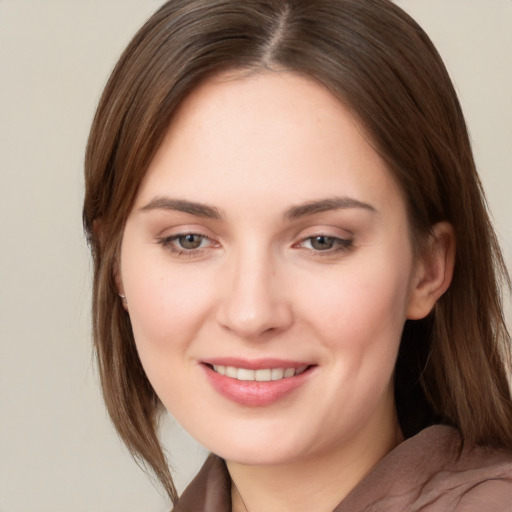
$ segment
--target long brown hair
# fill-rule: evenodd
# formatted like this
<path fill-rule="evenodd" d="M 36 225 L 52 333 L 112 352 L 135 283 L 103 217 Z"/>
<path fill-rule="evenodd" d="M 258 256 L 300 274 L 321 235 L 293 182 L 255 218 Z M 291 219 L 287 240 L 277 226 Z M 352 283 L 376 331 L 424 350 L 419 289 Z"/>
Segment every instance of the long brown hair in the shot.
<path fill-rule="evenodd" d="M 143 370 L 136 351 L 129 318 L 118 297 L 115 283 L 116 259 L 125 223 L 139 186 L 180 102 L 193 88 L 213 74 L 228 70 L 284 69 L 315 78 L 352 109 L 400 185 L 408 206 L 411 229 L 417 248 L 435 223 L 444 220 L 453 224 L 458 245 L 453 283 L 427 319 L 406 323 L 396 368 L 395 391 L 399 418 L 406 437 L 438 421 L 457 427 L 467 443 L 512 447 L 512 406 L 506 371 L 510 340 L 503 317 L 500 286 L 511 283 L 490 221 L 472 154 L 465 121 L 454 89 L 440 57 L 426 34 L 406 13 L 387 0 L 172 0 L 161 7 L 135 36 L 117 63 L 100 101 L 88 141 L 85 164 L 86 191 L 83 217 L 94 260 L 93 332 L 104 398 L 114 425 L 133 454 L 151 466 L 173 500 L 177 496 L 157 434 L 157 420 L 161 405 Z"/>

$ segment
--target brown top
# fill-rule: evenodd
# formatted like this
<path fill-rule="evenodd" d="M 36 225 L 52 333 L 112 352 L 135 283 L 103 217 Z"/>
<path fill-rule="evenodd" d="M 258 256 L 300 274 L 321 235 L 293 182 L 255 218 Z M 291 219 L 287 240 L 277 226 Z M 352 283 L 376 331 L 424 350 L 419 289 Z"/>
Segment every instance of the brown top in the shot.
<path fill-rule="evenodd" d="M 461 440 L 457 430 L 444 426 L 434 426 L 403 442 L 379 462 L 374 468 L 332 512 L 512 512 L 512 452 L 492 450 L 480 447 L 464 449 L 459 457 Z M 211 455 L 195 478 L 182 495 L 172 512 L 231 512 L 230 478 L 224 461 L 217 456 Z"/>

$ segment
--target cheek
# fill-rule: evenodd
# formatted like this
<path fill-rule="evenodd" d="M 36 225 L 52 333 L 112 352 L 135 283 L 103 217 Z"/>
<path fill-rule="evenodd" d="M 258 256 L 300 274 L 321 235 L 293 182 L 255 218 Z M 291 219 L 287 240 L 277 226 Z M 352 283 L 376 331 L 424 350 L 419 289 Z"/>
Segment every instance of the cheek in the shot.
<path fill-rule="evenodd" d="M 311 299 L 303 306 L 313 325 L 325 334 L 321 338 L 335 350 L 350 350 L 355 357 L 361 357 L 361 362 L 368 351 L 387 357 L 396 353 L 405 321 L 409 289 L 409 273 L 405 270 L 411 264 L 407 261 L 398 262 L 394 265 L 387 265 L 378 261 L 357 263 L 339 269 L 339 276 L 324 280 L 313 280 L 310 284 L 313 290 L 310 294 Z"/>
<path fill-rule="evenodd" d="M 154 389 L 166 406 L 181 400 L 179 391 L 185 381 L 193 382 L 186 373 L 191 370 L 187 355 L 187 350 L 201 325 L 206 308 L 206 287 L 198 287 L 190 275 L 183 272 L 169 272 L 166 264 L 152 258 L 139 258 L 127 252 L 127 256 L 123 264 L 123 282 L 128 302 L 128 310 L 136 346 L 143 367 Z"/>
<path fill-rule="evenodd" d="M 198 304 L 200 299 L 190 286 L 178 276 L 174 278 L 161 277 L 156 271 L 153 276 L 149 268 L 143 281 L 134 282 L 131 291 L 136 293 L 136 298 L 129 301 L 129 311 L 135 343 L 143 367 L 156 393 L 167 408 L 172 411 L 176 408 L 184 407 L 183 400 L 183 383 L 188 381 L 188 393 L 194 393 L 194 382 L 189 373 L 193 368 L 190 364 L 188 349 L 201 325 L 201 309 Z"/>
<path fill-rule="evenodd" d="M 397 269 L 374 264 L 363 271 L 353 268 L 338 280 L 338 286 L 325 284 L 315 292 L 316 299 L 309 303 L 309 317 L 319 339 L 324 345 L 328 366 L 333 370 L 330 375 L 334 376 L 323 390 L 330 399 L 331 404 L 339 404 L 332 407 L 333 422 L 338 421 L 337 417 L 349 414 L 355 426 L 366 419 L 381 404 L 390 404 L 385 397 L 392 393 L 391 383 L 405 319 L 408 293 L 408 277 Z"/>
<path fill-rule="evenodd" d="M 181 283 L 162 278 L 157 278 L 154 284 L 149 276 L 143 283 L 139 283 L 136 287 L 137 296 L 129 301 L 129 312 L 133 328 L 141 334 L 141 338 L 146 338 L 157 344 L 167 345 L 175 340 L 186 338 L 186 333 L 196 321 L 199 314 L 198 305 L 201 299 L 192 291 L 184 293 L 179 291 Z"/>
<path fill-rule="evenodd" d="M 161 255 L 159 247 L 140 250 L 127 246 L 125 252 L 126 256 L 122 261 L 122 271 L 124 291 L 128 299 L 128 309 L 137 344 L 144 342 L 171 348 L 174 344 L 184 342 L 189 337 L 188 333 L 204 314 L 211 299 L 211 287 L 204 284 L 209 282 L 201 272 L 190 273 L 187 269 L 171 269 L 165 253 Z"/>

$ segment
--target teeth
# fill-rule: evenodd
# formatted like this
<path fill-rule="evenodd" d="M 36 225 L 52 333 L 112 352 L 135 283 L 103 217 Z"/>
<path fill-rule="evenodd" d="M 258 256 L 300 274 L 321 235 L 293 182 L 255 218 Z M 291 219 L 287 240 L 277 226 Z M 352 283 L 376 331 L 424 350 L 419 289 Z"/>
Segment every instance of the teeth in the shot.
<path fill-rule="evenodd" d="M 295 369 L 291 368 L 289 368 L 284 370 L 284 378 L 286 378 L 293 377 L 295 374 Z"/>
<path fill-rule="evenodd" d="M 222 375 L 225 375 L 226 373 L 226 367 L 224 366 L 217 366 L 213 365 L 215 366 L 213 367 L 216 372 Z"/>
<path fill-rule="evenodd" d="M 283 378 L 284 376 L 284 369 L 280 368 L 275 368 L 271 370 L 271 380 L 279 380 Z"/>
<path fill-rule="evenodd" d="M 272 371 L 269 369 L 260 369 L 255 371 L 255 380 L 258 381 L 272 381 L 272 376 L 271 378 Z"/>
<path fill-rule="evenodd" d="M 238 372 L 237 368 L 233 367 L 226 367 L 225 370 L 225 375 L 229 377 L 236 378 L 238 377 Z"/>
<path fill-rule="evenodd" d="M 246 381 L 251 381 L 255 380 L 255 371 L 241 368 L 237 370 L 237 377 L 235 377 L 239 380 Z"/>
<path fill-rule="evenodd" d="M 285 378 L 289 378 L 302 373 L 306 370 L 307 366 L 303 366 L 299 368 L 278 368 L 253 370 L 242 368 L 238 368 L 230 366 L 213 365 L 213 370 L 218 374 L 227 376 L 242 381 L 258 381 L 262 382 L 275 381 Z"/>

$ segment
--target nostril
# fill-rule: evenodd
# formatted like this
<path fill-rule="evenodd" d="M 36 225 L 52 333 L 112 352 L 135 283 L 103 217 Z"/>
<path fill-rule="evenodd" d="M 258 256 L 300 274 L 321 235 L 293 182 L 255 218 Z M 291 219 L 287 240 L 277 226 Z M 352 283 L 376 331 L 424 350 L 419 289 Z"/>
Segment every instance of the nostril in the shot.
<path fill-rule="evenodd" d="M 243 267 L 239 261 L 236 265 L 232 275 L 227 281 L 217 304 L 217 320 L 221 327 L 228 330 L 242 338 L 256 338 L 260 336 L 267 336 L 283 330 L 290 324 L 292 315 L 289 306 L 283 295 L 283 290 L 278 288 L 274 279 L 269 276 L 271 268 L 263 268 L 262 258 L 257 264 L 248 264 Z M 251 254 L 251 258 L 256 258 L 255 254 Z M 271 270 L 275 275 L 275 270 Z"/>

